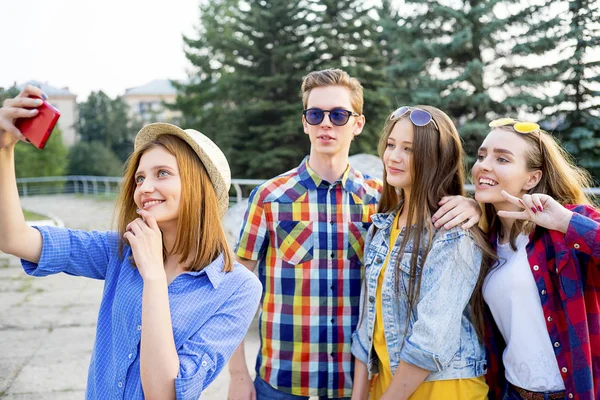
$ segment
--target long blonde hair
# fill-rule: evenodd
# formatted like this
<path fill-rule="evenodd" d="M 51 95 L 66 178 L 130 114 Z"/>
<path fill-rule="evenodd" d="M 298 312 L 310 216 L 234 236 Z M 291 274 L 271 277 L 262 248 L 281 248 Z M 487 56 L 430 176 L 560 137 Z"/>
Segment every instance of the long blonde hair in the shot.
<path fill-rule="evenodd" d="M 162 147 L 177 159 L 181 180 L 181 197 L 175 242 L 171 254 L 179 256 L 179 263 L 185 263 L 188 270 L 199 271 L 216 259 L 220 254 L 224 255 L 224 271 L 231 271 L 233 267 L 233 258 L 221 222 L 217 198 L 206 169 L 193 149 L 185 141 L 175 136 L 166 134 L 159 136 L 153 141 L 135 150 L 130 156 L 125 165 L 120 194 L 117 201 L 118 219 L 118 231 L 122 239 L 128 224 L 138 217 L 136 204 L 133 199 L 136 187 L 135 180 L 135 174 L 142 156 L 147 151 L 156 147 Z M 119 254 L 123 253 L 124 242 L 120 241 Z M 166 252 L 162 252 L 166 258 Z"/>

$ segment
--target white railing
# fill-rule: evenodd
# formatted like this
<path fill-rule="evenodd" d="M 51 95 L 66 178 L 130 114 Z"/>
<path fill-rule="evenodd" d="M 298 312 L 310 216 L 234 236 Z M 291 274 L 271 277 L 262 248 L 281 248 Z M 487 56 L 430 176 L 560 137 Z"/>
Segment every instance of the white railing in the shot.
<path fill-rule="evenodd" d="M 95 195 L 102 194 L 114 194 L 118 193 L 121 177 L 87 176 L 60 176 L 58 177 L 47 177 L 21 178 L 17 179 L 18 186 L 20 195 L 25 196 L 48 194 L 91 194 Z M 250 186 L 255 187 L 265 181 L 261 179 L 232 179 L 232 189 L 235 193 L 235 201 L 240 202 L 243 198 L 242 186 Z M 600 198 L 600 188 L 588 188 L 588 192 Z M 465 185 L 465 190 L 470 193 L 474 192 L 474 185 Z"/>
<path fill-rule="evenodd" d="M 17 178 L 17 185 L 21 196 L 47 195 L 60 194 L 71 194 L 98 195 L 105 194 L 109 195 L 118 193 L 122 177 L 88 176 L 70 175 L 72 176 L 45 177 Z M 240 202 L 243 198 L 242 186 L 257 186 L 265 181 L 260 179 L 232 179 L 232 189 L 235 193 L 235 201 Z"/>

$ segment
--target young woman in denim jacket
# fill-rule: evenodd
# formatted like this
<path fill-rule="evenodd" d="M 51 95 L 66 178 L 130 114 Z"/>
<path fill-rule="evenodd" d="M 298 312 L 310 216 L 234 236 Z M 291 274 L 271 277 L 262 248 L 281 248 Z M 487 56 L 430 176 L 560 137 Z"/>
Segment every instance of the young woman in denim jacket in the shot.
<path fill-rule="evenodd" d="M 564 150 L 536 124 L 504 118 L 490 123 L 491 130 L 481 146 L 472 173 L 476 187 L 476 199 L 485 205 L 483 222 L 487 224 L 493 247 L 497 250 L 499 260 L 485 280 L 482 295 L 489 306 L 485 341 L 489 356 L 488 380 L 491 399 L 600 399 L 600 214 L 582 190 L 591 183 L 587 173 L 572 164 Z"/>
<path fill-rule="evenodd" d="M 365 245 L 365 283 L 361 295 L 361 317 L 357 330 L 353 335 L 352 352 L 356 360 L 353 400 L 366 399 L 370 391 L 370 399 L 486 399 L 488 388 L 483 377 L 486 366 L 484 349 L 478 334 L 469 302 L 477 284 L 483 257 L 486 261 L 490 251 L 485 251 L 487 240 L 479 229 L 465 230 L 460 228 L 436 229 L 432 223 L 432 216 L 441 197 L 463 194 L 464 178 L 461 141 L 458 132 L 448 116 L 436 108 L 425 106 L 414 107 L 401 107 L 392 114 L 380 140 L 379 151 L 385 167 L 382 197 Z"/>

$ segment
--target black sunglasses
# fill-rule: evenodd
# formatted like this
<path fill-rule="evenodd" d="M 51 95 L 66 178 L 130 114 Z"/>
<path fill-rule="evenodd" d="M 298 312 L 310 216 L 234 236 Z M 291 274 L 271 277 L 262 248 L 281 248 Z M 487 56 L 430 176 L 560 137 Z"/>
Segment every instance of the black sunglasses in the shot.
<path fill-rule="evenodd" d="M 347 110 L 340 108 L 329 110 L 323 110 L 319 108 L 311 108 L 303 110 L 303 114 L 308 124 L 313 125 L 317 125 L 321 123 L 324 119 L 325 113 L 329 113 L 329 118 L 332 124 L 338 126 L 342 126 L 346 124 L 351 116 L 359 116 L 359 114 L 352 111 Z"/>

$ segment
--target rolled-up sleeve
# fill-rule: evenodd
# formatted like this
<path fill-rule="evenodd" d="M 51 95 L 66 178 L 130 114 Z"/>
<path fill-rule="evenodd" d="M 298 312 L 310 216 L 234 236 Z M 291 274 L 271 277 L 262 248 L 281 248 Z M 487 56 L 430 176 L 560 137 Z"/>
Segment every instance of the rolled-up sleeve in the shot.
<path fill-rule="evenodd" d="M 255 276 L 248 271 L 248 277 L 219 309 L 197 332 L 178 349 L 178 355 L 180 363 L 179 373 L 175 381 L 176 399 L 181 400 L 196 400 L 200 397 L 201 393 L 216 377 L 224 367 L 235 350 L 244 338 L 257 310 L 262 290 L 261 282 Z"/>
<path fill-rule="evenodd" d="M 47 226 L 36 226 L 42 237 L 42 252 L 38 264 L 21 259 L 23 269 L 28 275 L 37 276 L 45 276 L 62 272 L 76 276 L 83 276 L 96 279 L 105 279 L 107 267 L 112 257 L 118 254 L 118 236 L 116 232 L 105 232 L 76 230 Z"/>
<path fill-rule="evenodd" d="M 417 318 L 400 354 L 400 358 L 406 362 L 430 371 L 440 371 L 448 366 L 460 347 L 460 333 L 463 313 L 468 304 L 477 281 L 481 263 L 481 251 L 477 248 L 473 239 L 470 235 L 464 234 L 454 239 L 437 241 L 433 245 L 429 253 L 423 268 L 424 274 L 429 274 L 430 289 L 425 294 L 422 287 L 420 301 L 416 304 Z"/>
<path fill-rule="evenodd" d="M 367 311 L 365 308 L 364 299 L 366 295 L 366 288 L 363 283 L 363 289 L 361 290 L 360 301 L 360 308 L 361 316 L 356 329 L 352 335 L 351 352 L 354 356 L 357 359 L 367 366 L 368 360 L 368 321 L 366 321 L 366 315 Z"/>
<path fill-rule="evenodd" d="M 352 335 L 351 351 L 355 358 L 367 365 L 368 361 L 368 355 L 370 348 L 370 343 L 368 339 L 369 332 L 368 321 L 368 310 L 365 302 L 368 295 L 368 288 L 366 282 L 366 270 L 363 275 L 363 277 L 359 305 L 360 315 L 358 324 L 356 329 Z M 375 231 L 375 226 L 371 225 L 366 235 L 364 245 L 364 257 L 365 271 L 368 266 L 370 258 L 369 255 L 370 247 Z"/>

